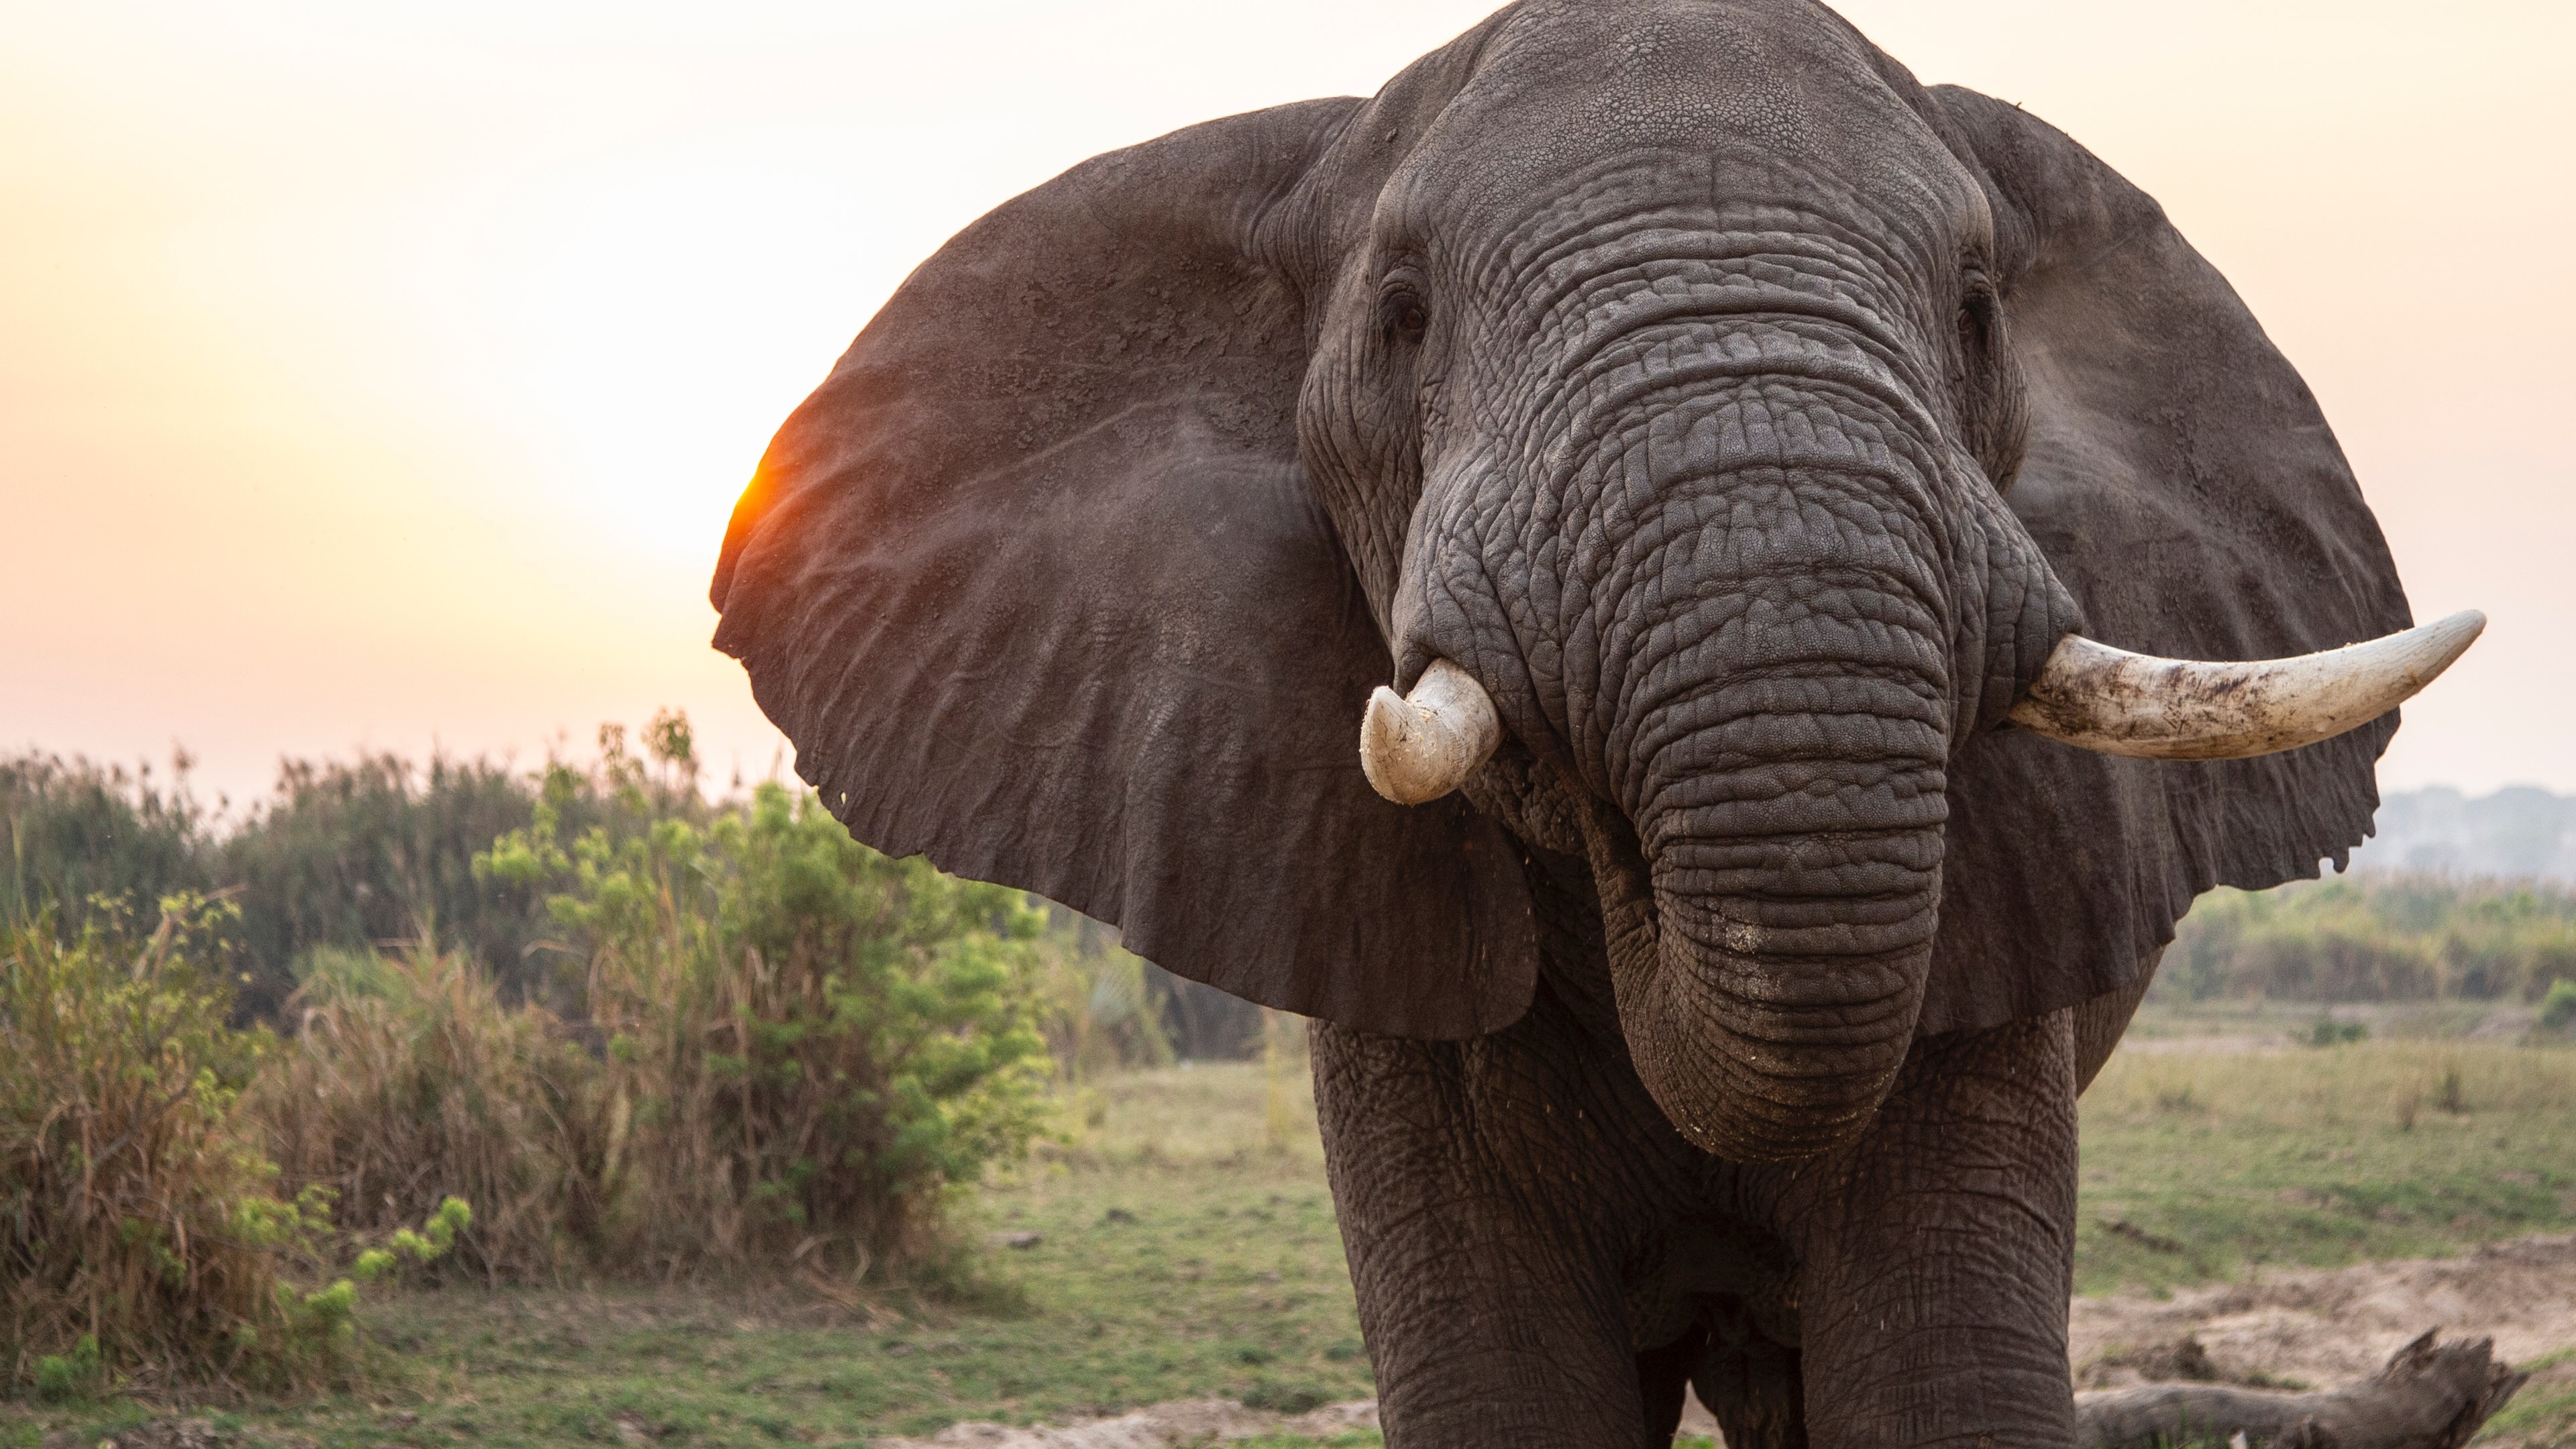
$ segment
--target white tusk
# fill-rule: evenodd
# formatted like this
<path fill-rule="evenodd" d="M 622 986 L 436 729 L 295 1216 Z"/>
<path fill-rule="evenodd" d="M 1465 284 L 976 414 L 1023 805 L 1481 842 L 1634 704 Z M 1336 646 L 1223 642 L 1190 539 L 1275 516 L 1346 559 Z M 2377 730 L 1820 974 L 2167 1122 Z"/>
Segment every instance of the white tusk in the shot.
<path fill-rule="evenodd" d="M 2092 751 L 2125 756 L 2171 759 L 2240 759 L 2275 753 L 2330 738 L 2384 715 L 2433 681 L 2477 639 L 2486 623 L 2483 613 L 2468 611 L 2373 641 L 2287 659 L 2235 663 L 2174 660 L 2134 654 L 2070 634 L 2057 646 L 2010 720 L 2036 733 Z"/>
<path fill-rule="evenodd" d="M 1452 793 L 1490 757 L 1502 738 L 1500 721 L 1489 695 L 1475 679 L 1447 660 L 1433 660 L 1406 698 L 1383 686 L 1374 690 L 1365 710 L 1360 741 L 1361 764 L 1370 783 L 1384 797 L 1400 805 L 1418 805 Z"/>

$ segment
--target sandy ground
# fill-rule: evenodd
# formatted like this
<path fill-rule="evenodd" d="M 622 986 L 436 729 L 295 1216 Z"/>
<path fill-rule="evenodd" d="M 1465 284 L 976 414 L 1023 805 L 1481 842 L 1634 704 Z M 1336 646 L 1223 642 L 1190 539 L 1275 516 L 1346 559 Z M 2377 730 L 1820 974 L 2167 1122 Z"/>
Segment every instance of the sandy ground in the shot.
<path fill-rule="evenodd" d="M 2321 1388 L 2374 1372 L 2398 1346 L 2429 1328 L 2441 1328 L 2444 1338 L 2492 1336 L 2499 1358 L 2523 1363 L 2576 1343 L 2576 1236 L 2529 1238 L 2487 1246 L 2455 1259 L 2386 1261 L 2336 1270 L 2271 1270 L 2252 1283 L 2179 1291 L 2166 1300 L 2126 1297 L 2078 1299 L 2070 1314 L 2072 1356 L 2080 1387 L 2118 1387 L 2144 1378 L 2129 1360 L 2148 1359 L 2189 1335 L 2205 1349 L 2209 1369 L 2219 1378 L 2239 1382 L 2286 1379 Z"/>
<path fill-rule="evenodd" d="M 2070 1308 L 2071 1356 L 2081 1388 L 2114 1388 L 2153 1379 L 2189 1376 L 2282 1387 L 2324 1387 L 2374 1373 L 2399 1346 L 2431 1327 L 2446 1338 L 2492 1336 L 2499 1358 L 2525 1363 L 2576 1343 L 2576 1236 L 2531 1238 L 2488 1246 L 2465 1258 L 2379 1262 L 2344 1269 L 2269 1271 L 2253 1282 L 2176 1292 L 2170 1299 L 2126 1297 L 2079 1299 Z M 984 1423 L 959 1424 L 927 1439 L 880 1439 L 880 1449 L 1159 1449 L 1280 1434 L 1316 1436 L 1376 1425 L 1373 1402 L 1338 1404 L 1301 1416 L 1270 1415 L 1211 1398 L 1158 1405 L 1114 1418 L 1061 1427 L 1016 1428 Z M 1714 1435 L 1714 1422 L 1694 1399 L 1684 1420 L 1684 1431 Z"/>

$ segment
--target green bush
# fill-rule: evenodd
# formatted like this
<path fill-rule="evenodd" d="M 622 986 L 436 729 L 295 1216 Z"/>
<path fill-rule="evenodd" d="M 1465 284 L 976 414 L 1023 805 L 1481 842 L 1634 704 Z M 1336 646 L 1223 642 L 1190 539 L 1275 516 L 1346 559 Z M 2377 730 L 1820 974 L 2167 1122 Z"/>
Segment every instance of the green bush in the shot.
<path fill-rule="evenodd" d="M 548 1000 L 550 981 L 539 945 L 553 927 L 540 891 L 475 873 L 472 861 L 499 837 L 532 824 L 542 788 L 563 828 L 576 834 L 596 826 L 624 838 L 667 816 L 703 822 L 710 812 L 695 790 L 696 771 L 686 716 L 665 710 L 644 730 L 647 758 L 632 754 L 624 726 L 602 726 L 600 764 L 590 772 L 553 768 L 536 777 L 485 761 L 433 757 L 424 767 L 385 753 L 350 762 L 285 762 L 272 795 L 213 850 L 209 874 L 241 889 L 243 946 L 267 1013 L 311 972 L 290 970 L 320 952 L 366 953 L 375 941 L 427 939 L 439 953 L 460 952 L 476 963 L 508 999 Z"/>
<path fill-rule="evenodd" d="M 949 1188 L 974 1181 L 987 1163 L 1020 1154 L 1045 1122 L 1046 1043 L 1038 1030 L 1033 942 L 1043 919 L 1017 891 L 947 878 L 919 859 L 891 860 L 854 841 L 814 798 L 763 784 L 745 809 L 721 813 L 706 827 L 668 817 L 624 841 L 597 827 L 564 845 L 550 783 L 531 829 L 506 836 L 476 866 L 496 881 L 553 888 L 548 904 L 581 966 L 569 996 L 602 1038 L 612 1119 L 623 1126 L 604 1154 L 602 1186 L 618 1261 L 658 1273 L 789 1261 L 851 1273 L 919 1258 L 938 1243 L 939 1209 Z"/>
<path fill-rule="evenodd" d="M 75 936 L 93 888 L 225 883 L 234 1011 L 274 1023 L 288 1038 L 224 1079 L 227 1111 L 311 1206 L 312 1263 L 381 1253 L 455 1194 L 476 1210 L 435 1265 L 402 1259 L 407 1275 L 525 1282 L 755 1264 L 851 1269 L 920 1259 L 939 1243 L 939 1205 L 949 1190 L 1023 1150 L 1051 1115 L 1041 1096 L 1050 1067 L 1070 1077 L 1173 1059 L 1176 1043 L 1240 1053 L 1258 1010 L 1163 976 L 1070 912 L 1051 930 L 1021 893 L 947 879 L 921 861 L 890 861 L 859 846 L 813 801 L 772 785 L 728 806 L 702 800 L 686 718 L 666 711 L 638 736 L 603 726 L 598 764 L 521 776 L 477 762 L 286 764 L 276 794 L 218 836 L 181 786 L 36 756 L 0 762 L 0 818 L 12 852 L 6 906 L 58 902 Z M 326 1337 L 332 1297 L 296 1309 Z M 392 936 L 419 943 L 388 955 L 373 943 Z M 68 1340 L 45 1350 L 73 1372 Z M 326 1242 L 318 1205 L 337 1204 Z M 282 1318 L 249 1331 L 275 1340 Z"/>
<path fill-rule="evenodd" d="M 309 1294 L 287 1283 L 281 1269 L 319 1257 L 329 1236 L 327 1194 L 282 1198 L 238 1101 L 266 1042 L 227 1026 L 228 978 L 206 941 L 229 912 L 185 896 L 166 903 L 156 931 L 138 941 L 118 911 L 104 911 L 67 943 L 47 918 L 0 931 L 0 1389 L 27 1388 L 49 1398 L 89 1396 L 126 1381 L 165 1386 L 213 1381 L 291 1388 L 333 1381 L 350 1369 L 349 1293 L 337 1285 Z"/>
<path fill-rule="evenodd" d="M 2561 979 L 2552 982 L 2542 1004 L 2538 1020 L 2542 1029 L 2550 1031 L 2563 1031 L 2576 1024 L 2576 981 Z"/>

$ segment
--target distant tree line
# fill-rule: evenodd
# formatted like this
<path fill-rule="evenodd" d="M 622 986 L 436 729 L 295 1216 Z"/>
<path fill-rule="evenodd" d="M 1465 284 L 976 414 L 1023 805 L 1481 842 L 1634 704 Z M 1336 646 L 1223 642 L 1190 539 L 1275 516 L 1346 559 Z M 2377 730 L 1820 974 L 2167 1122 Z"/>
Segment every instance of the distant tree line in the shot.
<path fill-rule="evenodd" d="M 2557 882 L 2415 873 L 2364 875 L 2291 885 L 2260 894 L 2221 889 L 2202 897 L 2182 924 L 2158 974 L 2156 993 L 2197 999 L 2228 997 L 2320 1002 L 2465 1000 L 2539 1002 L 2557 981 L 2576 981 L 2576 890 Z"/>
<path fill-rule="evenodd" d="M 661 820 L 703 827 L 739 801 L 710 802 L 701 790 L 686 716 L 664 711 L 633 738 L 623 726 L 602 726 L 596 766 L 532 770 L 437 755 L 424 764 L 385 752 L 344 760 L 283 762 L 272 794 L 232 820 L 217 817 L 192 792 L 184 753 L 166 771 L 35 752 L 0 757 L 0 922 L 50 918 L 69 941 L 98 900 L 128 900 L 140 908 L 183 891 L 227 899 L 239 912 L 231 927 L 237 1018 L 283 1021 L 289 997 L 324 956 L 425 945 L 474 960 L 507 1000 L 566 1006 L 557 987 L 563 959 L 542 891 L 473 870 L 474 856 L 533 824 L 542 800 L 568 839 L 599 828 L 615 839 L 640 838 Z M 1093 1022 L 1123 1061 L 1168 1057 L 1235 1058 L 1258 1051 L 1262 1027 L 1258 1008 L 1116 953 L 1115 932 L 1056 907 L 1049 932 L 1087 972 L 1136 984 L 1098 987 L 1084 997 L 1080 1027 L 1058 1031 L 1097 1056 Z"/>

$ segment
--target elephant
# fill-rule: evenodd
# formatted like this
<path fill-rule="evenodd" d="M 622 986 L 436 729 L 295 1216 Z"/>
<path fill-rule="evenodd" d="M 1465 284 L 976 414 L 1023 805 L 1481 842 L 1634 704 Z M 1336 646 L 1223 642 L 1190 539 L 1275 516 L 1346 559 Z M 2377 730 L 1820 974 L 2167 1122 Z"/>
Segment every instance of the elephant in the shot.
<path fill-rule="evenodd" d="M 2119 1037 L 2196 894 L 2313 876 L 2367 835 L 2395 705 L 2468 646 L 2477 617 L 2415 628 L 2386 544 L 2313 397 L 2227 284 L 2138 189 L 2038 117 L 1968 89 L 1928 87 L 1814 0 L 1519 0 L 1363 98 L 1315 99 L 1208 122 L 1085 162 L 975 221 L 911 274 L 772 441 L 732 515 L 712 585 L 718 632 L 821 799 L 865 843 L 1036 893 L 1122 927 L 1127 947 L 1180 975 L 1309 1019 L 1319 1120 L 1390 1446 L 1668 1443 L 1691 1384 L 1734 1446 L 2108 1443 L 2186 1424 L 2270 1442 L 2457 1443 L 2511 1388 L 2480 1343 L 2433 1350 L 2328 1404 L 2190 1387 L 2079 1410 L 2067 1362 L 2079 1095 Z"/>

